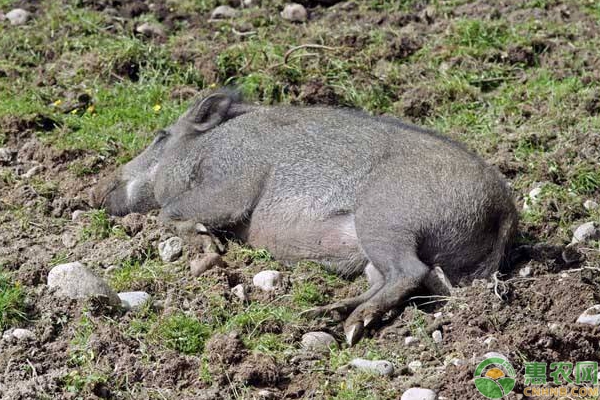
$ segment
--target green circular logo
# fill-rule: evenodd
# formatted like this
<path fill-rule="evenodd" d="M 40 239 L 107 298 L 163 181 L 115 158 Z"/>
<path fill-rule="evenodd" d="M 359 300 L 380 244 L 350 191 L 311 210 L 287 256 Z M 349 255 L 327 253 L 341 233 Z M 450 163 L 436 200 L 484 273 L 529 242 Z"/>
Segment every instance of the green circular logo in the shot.
<path fill-rule="evenodd" d="M 479 392 L 484 396 L 491 399 L 499 399 L 511 392 L 515 385 L 515 379 L 516 375 L 513 367 L 507 360 L 497 357 L 492 357 L 481 362 L 477 367 L 474 374 L 474 379 L 475 385 Z"/>

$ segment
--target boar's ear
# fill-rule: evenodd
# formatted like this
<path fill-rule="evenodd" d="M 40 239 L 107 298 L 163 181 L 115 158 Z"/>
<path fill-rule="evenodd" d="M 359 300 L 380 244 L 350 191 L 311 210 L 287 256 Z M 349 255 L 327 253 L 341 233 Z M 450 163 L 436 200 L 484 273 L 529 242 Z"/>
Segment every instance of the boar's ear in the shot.
<path fill-rule="evenodd" d="M 223 93 L 215 93 L 205 98 L 197 100 L 186 112 L 181 118 L 185 120 L 193 126 L 195 133 L 199 133 L 207 131 L 213 128 L 228 119 L 228 113 L 233 101 L 232 101 L 231 97 Z"/>

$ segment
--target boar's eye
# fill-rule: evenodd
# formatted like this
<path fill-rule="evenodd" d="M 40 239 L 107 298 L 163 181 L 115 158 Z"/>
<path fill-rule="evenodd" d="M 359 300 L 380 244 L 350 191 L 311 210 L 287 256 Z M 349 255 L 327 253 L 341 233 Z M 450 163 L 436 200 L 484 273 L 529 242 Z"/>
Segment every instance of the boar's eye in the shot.
<path fill-rule="evenodd" d="M 158 143 L 165 139 L 169 136 L 169 132 L 165 130 L 159 130 L 156 135 L 154 141 L 154 143 Z"/>

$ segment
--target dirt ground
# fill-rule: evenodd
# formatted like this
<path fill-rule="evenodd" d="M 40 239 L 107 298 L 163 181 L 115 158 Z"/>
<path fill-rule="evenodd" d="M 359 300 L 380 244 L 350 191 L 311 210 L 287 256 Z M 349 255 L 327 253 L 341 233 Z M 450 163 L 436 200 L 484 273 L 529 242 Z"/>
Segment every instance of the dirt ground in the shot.
<path fill-rule="evenodd" d="M 0 128 L 9 157 L 0 159 L 0 265 L 25 291 L 26 318 L 16 325 L 35 332 L 35 341 L 0 340 L 0 398 L 5 399 L 220 399 L 241 398 L 308 399 L 398 399 L 404 390 L 417 386 L 436 390 L 439 399 L 482 399 L 473 383 L 474 368 L 484 354 L 493 351 L 507 356 L 517 373 L 517 384 L 509 399 L 523 398 L 525 362 L 600 361 L 600 328 L 574 322 L 585 309 L 600 302 L 600 251 L 597 240 L 576 246 L 581 260 L 566 263 L 560 251 L 536 248 L 514 263 L 497 280 L 477 281 L 444 299 L 413 297 L 399 315 L 368 331 L 367 338 L 354 348 L 344 347 L 342 325 L 332 320 L 276 317 L 268 307 L 298 312 L 309 306 L 294 301 L 295 288 L 310 281 L 323 292 L 323 303 L 361 292 L 365 279 L 331 281 L 316 265 L 293 269 L 274 265 L 284 273 L 286 285 L 269 296 L 252 288 L 252 275 L 274 263 L 249 256 L 233 244 L 225 268 L 215 268 L 196 279 L 189 271 L 192 249 L 186 248 L 179 262 L 158 266 L 157 245 L 174 234 L 157 222 L 156 213 L 142 216 L 107 219 L 108 230 L 97 232 L 97 220 L 89 204 L 89 193 L 99 179 L 112 173 L 125 150 L 113 142 L 106 151 L 57 145 L 51 135 L 63 135 L 66 127 L 51 109 L 46 113 L 0 113 Z M 308 44 L 326 36 L 325 45 L 341 48 L 335 57 L 352 60 L 381 31 L 389 36 L 379 50 L 370 46 L 369 64 L 355 71 L 354 81 L 366 92 L 371 82 L 393 87 L 381 95 L 389 102 L 384 106 L 373 105 L 372 112 L 393 114 L 417 123 L 443 129 L 437 114 L 457 112 L 451 104 L 491 102 L 501 85 L 515 85 L 505 110 L 486 123 L 490 133 L 484 140 L 461 134 L 460 126 L 450 124 L 444 133 L 464 142 L 507 175 L 520 210 L 535 182 L 546 182 L 557 191 L 541 196 L 534 216 L 521 216 L 519 244 L 548 243 L 560 247 L 569 243 L 572 229 L 585 221 L 600 221 L 598 211 L 589 211 L 582 206 L 585 199 L 600 201 L 599 149 L 600 139 L 594 120 L 600 109 L 600 58 L 596 50 L 581 45 L 597 39 L 600 14 L 574 1 L 502 1 L 458 1 L 438 7 L 425 1 L 412 2 L 405 9 L 385 10 L 386 2 L 372 1 L 369 7 L 350 1 L 328 6 L 307 2 L 309 21 L 285 28 Z M 217 29 L 206 17 L 161 1 L 82 1 L 71 5 L 127 25 L 147 14 L 163 25 L 166 35 L 147 39 L 157 46 L 168 43 L 171 62 L 194 67 L 205 83 L 225 84 L 254 64 L 224 66 L 222 54 L 241 39 L 239 33 L 267 27 L 260 35 L 276 35 L 280 3 L 247 9 L 244 22 L 230 22 L 238 31 L 210 41 L 209 31 Z M 71 301 L 58 297 L 45 285 L 50 268 L 67 261 L 81 261 L 121 291 L 144 290 L 153 296 L 153 305 L 137 312 L 113 309 L 96 300 Z M 440 45 L 464 19 L 512 25 L 532 21 L 537 33 L 520 44 L 508 42 L 468 53 Z M 351 97 L 317 73 L 300 81 L 281 72 L 273 73 L 285 83 L 282 99 L 260 84 L 256 101 L 307 104 L 351 105 Z M 193 316 L 204 325 L 214 327 L 199 351 L 186 351 L 167 344 L 160 332 L 165 320 L 180 313 Z M 70 66 L 100 68 L 93 59 L 61 60 L 57 45 L 47 38 L 47 53 L 33 66 L 42 88 L 51 86 Z M 576 78 L 585 91 L 583 98 L 576 91 L 557 100 L 534 94 L 540 88 L 531 84 L 542 68 L 548 81 L 563 82 Z M 390 359 L 397 370 L 392 377 L 373 377 L 342 367 L 354 357 Z M 327 355 L 304 351 L 299 344 L 303 333 L 319 330 L 331 333 L 343 347 Z M 145 67 L 141 60 L 124 58 L 113 63 L 105 82 L 138 81 Z M 456 68 L 476 72 L 468 89 L 436 86 L 440 68 Z M 2 2 L 4 13 L 20 5 L 42 19 L 47 2 Z M 183 103 L 203 89 L 189 85 L 172 85 L 170 98 Z M 92 103 L 76 88 L 61 87 L 59 91 L 79 108 Z M 585 190 L 569 194 L 581 168 L 592 171 Z M 243 303 L 230 293 L 232 287 L 242 282 L 250 289 L 250 303 Z M 16 79 L 21 71 L 7 62 L 0 62 L 0 80 Z M 238 322 L 254 305 L 267 314 L 249 325 Z M 432 67 L 425 50 L 446 60 Z M 131 272 L 131 276 L 106 272 L 111 265 Z M 389 73 L 390 64 L 397 62 L 404 77 Z M 416 346 L 405 346 L 406 335 L 421 339 Z M 435 344 L 430 335 L 439 329 L 443 342 Z M 407 367 L 414 360 L 422 363 L 416 371 Z M 314 32 L 304 26 L 313 24 L 322 28 Z M 531 272 L 522 277 L 518 272 L 527 267 Z M 12 28 L 4 20 L 0 32 Z M 33 177 L 23 175 L 38 166 Z M 76 210 L 85 211 L 75 219 L 71 218 Z M 68 35 L 87 35 L 75 29 Z"/>

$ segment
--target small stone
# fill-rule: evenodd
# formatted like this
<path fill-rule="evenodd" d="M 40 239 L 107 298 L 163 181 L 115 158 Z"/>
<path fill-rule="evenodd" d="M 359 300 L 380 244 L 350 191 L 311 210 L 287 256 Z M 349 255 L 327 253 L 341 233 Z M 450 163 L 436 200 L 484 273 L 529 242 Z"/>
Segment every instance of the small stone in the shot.
<path fill-rule="evenodd" d="M 508 358 L 504 355 L 500 353 L 496 352 L 487 352 L 489 353 L 485 353 L 481 358 L 481 360 L 484 360 L 490 358 L 500 358 L 504 360 L 508 361 Z"/>
<path fill-rule="evenodd" d="M 523 206 L 523 210 L 527 211 L 530 210 L 532 205 L 539 203 L 539 196 L 541 195 L 542 191 L 542 186 L 537 186 L 529 192 L 529 194 L 525 197 Z"/>
<path fill-rule="evenodd" d="M 163 262 L 172 262 L 177 260 L 181 256 L 183 249 L 183 240 L 178 237 L 172 237 L 167 240 L 160 243 L 158 247 L 159 255 Z"/>
<path fill-rule="evenodd" d="M 200 258 L 197 258 L 191 261 L 190 266 L 191 272 L 194 277 L 198 277 L 208 270 L 217 267 L 223 267 L 225 264 L 221 256 L 217 253 L 209 253 L 204 255 Z"/>
<path fill-rule="evenodd" d="M 283 275 L 281 272 L 273 270 L 266 270 L 260 272 L 253 277 L 253 284 L 257 287 L 265 291 L 274 291 L 277 287 L 281 285 L 283 279 Z"/>
<path fill-rule="evenodd" d="M 443 315 L 443 313 L 441 312 L 437 312 L 433 314 L 434 318 L 437 319 L 441 318 Z"/>
<path fill-rule="evenodd" d="M 257 394 L 260 399 L 267 399 L 265 400 L 275 399 L 276 397 L 276 393 L 266 389 L 261 389 Z"/>
<path fill-rule="evenodd" d="M 592 306 L 587 309 L 578 317 L 577 322 L 583 324 L 591 325 L 596 326 L 600 325 L 600 304 Z"/>
<path fill-rule="evenodd" d="M 334 337 L 328 333 L 319 331 L 314 332 L 309 332 L 303 335 L 301 341 L 302 347 L 306 350 L 318 352 L 327 352 L 338 347 L 338 344 Z"/>
<path fill-rule="evenodd" d="M 576 228 L 573 234 L 573 237 L 571 242 L 572 244 L 577 243 L 600 239 L 600 229 L 597 222 L 592 221 L 583 224 Z"/>
<path fill-rule="evenodd" d="M 137 32 L 147 37 L 164 37 L 166 36 L 164 30 L 160 25 L 152 23 L 147 23 L 147 22 L 140 25 L 136 28 L 136 32 Z"/>
<path fill-rule="evenodd" d="M 145 304 L 149 300 L 151 296 L 147 293 L 142 291 L 136 291 L 132 292 L 124 292 L 118 293 L 118 297 L 120 298 L 122 307 L 127 310 L 135 309 L 139 308 Z"/>
<path fill-rule="evenodd" d="M 100 296 L 107 297 L 111 305 L 120 305 L 121 301 L 117 295 L 104 280 L 94 274 L 79 262 L 72 262 L 74 263 L 61 264 L 52 268 L 48 274 L 47 283 L 50 288 L 55 288 L 57 294 L 64 296 L 71 299 L 83 299 L 92 296 Z"/>
<path fill-rule="evenodd" d="M 548 324 L 548 327 L 550 331 L 554 331 L 554 332 L 558 330 L 560 327 L 561 326 L 557 323 L 552 323 Z"/>
<path fill-rule="evenodd" d="M 487 346 L 488 349 L 491 348 L 495 347 L 497 345 L 498 341 L 495 337 L 491 336 L 487 338 L 486 338 L 483 343 Z"/>
<path fill-rule="evenodd" d="M 411 362 L 407 364 L 408 369 L 414 373 L 415 373 L 421 370 L 422 368 L 422 362 L 418 360 L 416 360 Z"/>
<path fill-rule="evenodd" d="M 75 222 L 80 219 L 81 219 L 82 216 L 85 215 L 85 212 L 81 210 L 74 210 L 71 216 L 72 221 Z"/>
<path fill-rule="evenodd" d="M 394 367 L 392 363 L 386 360 L 369 360 L 357 358 L 352 360 L 349 365 L 362 371 L 378 375 L 385 376 L 391 376 L 394 372 Z"/>
<path fill-rule="evenodd" d="M 229 19 L 237 17 L 238 13 L 238 11 L 231 7 L 226 5 L 222 5 L 217 7 L 212 11 L 211 15 L 211 19 L 216 20 L 225 19 Z"/>
<path fill-rule="evenodd" d="M 410 347 L 416 346 L 418 345 L 420 341 L 418 338 L 411 336 L 407 336 L 404 340 L 405 346 Z"/>
<path fill-rule="evenodd" d="M 465 365 L 468 363 L 464 360 L 459 358 L 452 358 L 450 361 L 451 364 L 455 366 L 460 366 Z"/>
<path fill-rule="evenodd" d="M 433 341 L 438 344 L 441 344 L 443 340 L 441 331 L 437 330 L 435 330 L 432 334 Z"/>
<path fill-rule="evenodd" d="M 596 209 L 600 206 L 599 205 L 596 201 L 589 199 L 584 202 L 583 206 L 586 210 L 591 211 Z"/>
<path fill-rule="evenodd" d="M 410 388 L 403 393 L 400 400 L 437 400 L 437 393 L 429 389 L 421 388 Z"/>
<path fill-rule="evenodd" d="M 6 165 L 10 164 L 13 160 L 15 152 L 7 148 L 0 148 L 0 164 L 4 164 Z"/>
<path fill-rule="evenodd" d="M 114 265 L 110 265 L 110 266 L 106 268 L 104 272 L 106 275 L 110 275 L 114 273 L 120 269 L 122 268 L 119 266 Z"/>
<path fill-rule="evenodd" d="M 204 224 L 200 223 L 196 223 L 195 226 L 196 233 L 203 234 L 208 234 L 209 232 L 207 228 Z"/>
<path fill-rule="evenodd" d="M 69 232 L 64 232 L 61 236 L 61 241 L 66 248 L 74 248 L 77 244 L 77 236 Z"/>
<path fill-rule="evenodd" d="M 121 224 L 126 233 L 130 236 L 133 237 L 143 229 L 145 220 L 145 216 L 141 214 L 137 213 L 130 213 L 123 217 L 121 221 Z"/>
<path fill-rule="evenodd" d="M 26 23 L 29 19 L 31 17 L 31 13 L 25 10 L 20 8 L 16 8 L 8 12 L 5 16 L 9 21 L 10 21 L 11 25 L 22 25 Z"/>
<path fill-rule="evenodd" d="M 305 22 L 308 16 L 306 8 L 300 4 L 294 3 L 286 4 L 281 14 L 282 18 L 291 22 Z"/>
<path fill-rule="evenodd" d="M 246 288 L 243 284 L 238 284 L 231 289 L 233 294 L 243 302 L 247 302 L 249 300 Z"/>
<path fill-rule="evenodd" d="M 16 328 L 11 332 L 11 336 L 18 340 L 19 341 L 35 341 L 36 338 L 34 333 L 27 329 Z"/>
<path fill-rule="evenodd" d="M 22 176 L 25 179 L 29 179 L 36 175 L 41 171 L 43 170 L 43 166 L 39 165 L 35 165 L 37 166 L 34 166 L 25 172 Z"/>
<path fill-rule="evenodd" d="M 530 266 L 525 266 L 519 270 L 519 276 L 525 278 L 531 276 L 532 271 Z"/>

